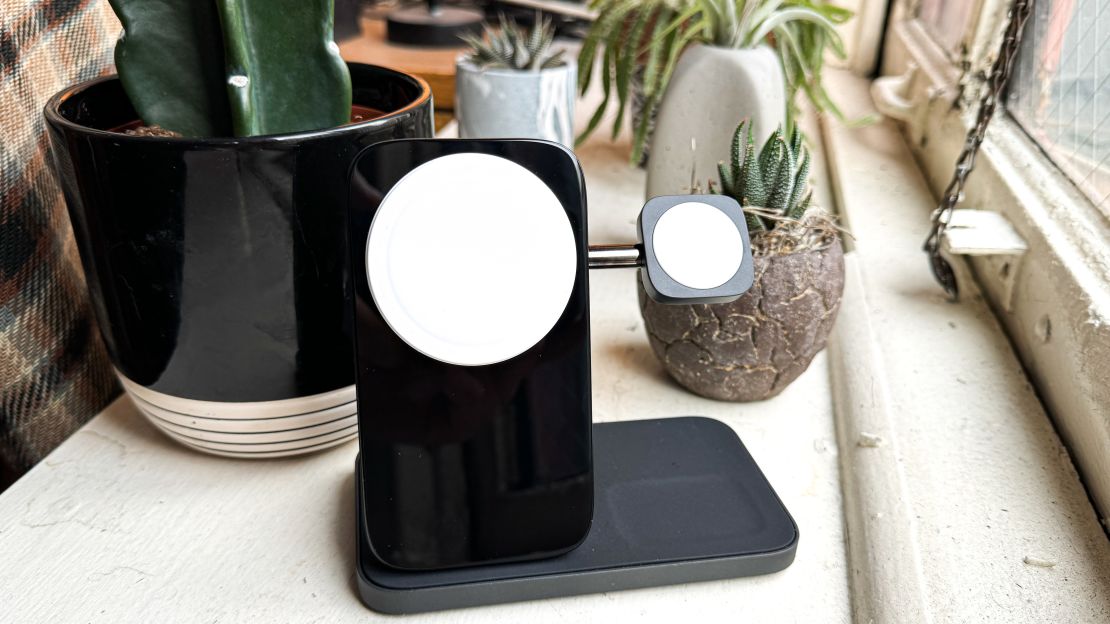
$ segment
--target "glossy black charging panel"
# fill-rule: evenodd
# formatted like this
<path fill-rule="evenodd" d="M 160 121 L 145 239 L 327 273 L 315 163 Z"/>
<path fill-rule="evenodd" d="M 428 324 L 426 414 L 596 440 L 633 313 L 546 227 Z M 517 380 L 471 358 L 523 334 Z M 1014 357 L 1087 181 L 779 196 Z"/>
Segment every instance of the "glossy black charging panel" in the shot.
<path fill-rule="evenodd" d="M 745 447 L 727 424 L 709 418 L 683 417 L 652 420 L 635 420 L 594 424 L 596 499 L 594 523 L 583 545 L 564 555 L 544 560 L 438 571 L 406 572 L 383 567 L 368 551 L 366 525 L 359 523 L 357 577 L 359 594 L 368 608 L 387 613 L 413 613 L 509 602 L 766 574 L 784 569 L 793 562 L 799 539 L 798 527 Z M 364 487 L 356 492 L 356 505 L 362 515 Z"/>
<path fill-rule="evenodd" d="M 359 479 L 368 555 L 392 568 L 426 570 L 549 557 L 571 550 L 587 536 L 593 512 L 586 210 L 583 176 L 571 152 L 554 144 L 530 140 L 495 141 L 406 140 L 374 144 L 360 155 L 351 172 L 350 220 L 351 284 L 354 302 L 361 472 Z M 503 307 L 484 312 L 490 299 L 504 300 L 504 291 L 454 266 L 467 251 L 465 232 L 501 227 L 497 220 L 471 228 L 466 206 L 481 206 L 474 196 L 516 201 L 523 211 L 541 200 L 561 209 L 545 213 L 562 235 L 551 243 L 565 262 L 552 278 L 544 270 L 551 254 L 538 252 L 532 257 L 503 254 L 487 240 L 471 247 L 496 267 L 511 267 L 521 279 L 502 288 L 534 293 L 523 297 L 525 304 L 548 291 L 535 289 L 537 280 L 558 291 L 549 327 L 536 341 L 490 353 L 467 343 L 469 334 L 457 332 L 459 318 L 488 324 L 487 312 L 506 315 L 506 336 L 538 314 L 524 305 L 526 320 Z M 444 190 L 436 206 L 418 203 L 422 209 L 453 225 L 448 229 L 430 227 L 424 243 L 419 220 L 399 223 L 387 207 L 402 202 L 402 193 Z M 415 266 L 425 280 L 451 274 L 449 295 L 413 291 L 403 274 Z M 503 169 L 514 176 L 523 169 L 521 185 L 498 179 L 475 184 L 482 173 Z M 420 184 L 400 183 L 411 172 L 426 165 Z M 451 232 L 458 231 L 464 243 L 454 257 L 441 253 L 445 247 L 459 247 Z M 456 328 L 455 335 L 436 335 L 435 323 Z M 460 176 L 455 163 L 474 167 L 471 175 Z M 537 236 L 537 250 L 545 247 L 546 236 Z M 426 312 L 440 315 L 431 321 L 419 316 Z M 376 273 L 375 287 L 369 285 L 368 274 Z M 386 268 L 374 258 L 395 262 Z M 474 289 L 458 289 L 473 279 Z M 392 279 L 394 290 L 380 290 Z M 494 213 L 476 211 L 477 219 Z M 506 300 L 510 309 L 521 300 Z"/>

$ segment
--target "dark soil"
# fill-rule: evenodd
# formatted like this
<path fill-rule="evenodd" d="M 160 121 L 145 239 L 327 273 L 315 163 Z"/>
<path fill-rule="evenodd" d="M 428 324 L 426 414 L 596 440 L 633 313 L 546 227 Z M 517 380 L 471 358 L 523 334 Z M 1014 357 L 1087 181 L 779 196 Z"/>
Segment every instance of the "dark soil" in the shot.
<path fill-rule="evenodd" d="M 123 134 L 131 136 L 169 137 L 181 137 L 179 133 L 163 128 L 157 125 L 134 125 L 133 127 L 124 127 L 122 130 Z M 133 122 L 136 124 L 140 122 Z"/>

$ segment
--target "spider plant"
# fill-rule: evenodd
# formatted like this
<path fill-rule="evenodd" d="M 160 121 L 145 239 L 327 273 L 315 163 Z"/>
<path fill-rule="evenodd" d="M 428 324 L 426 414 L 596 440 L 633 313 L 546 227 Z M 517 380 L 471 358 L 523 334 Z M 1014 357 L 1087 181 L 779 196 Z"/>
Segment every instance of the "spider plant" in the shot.
<path fill-rule="evenodd" d="M 825 50 L 831 50 L 839 57 L 845 57 L 843 43 L 834 27 L 853 16 L 851 11 L 831 5 L 825 0 L 591 0 L 590 6 L 601 16 L 590 28 L 579 57 L 579 89 L 584 94 L 593 78 L 595 63 L 599 53 L 603 99 L 578 140 L 582 141 L 598 127 L 615 94 L 618 111 L 612 130 L 613 138 L 619 134 L 628 105 L 633 78 L 638 65 L 643 65 L 644 110 L 634 129 L 632 162 L 639 162 L 647 136 L 648 127 L 683 50 L 694 43 L 739 49 L 756 47 L 764 43 L 770 44 L 778 55 L 786 77 L 790 117 L 795 113 L 797 92 L 803 91 L 818 111 L 828 111 L 840 117 L 844 117 L 822 86 L 821 75 Z"/>

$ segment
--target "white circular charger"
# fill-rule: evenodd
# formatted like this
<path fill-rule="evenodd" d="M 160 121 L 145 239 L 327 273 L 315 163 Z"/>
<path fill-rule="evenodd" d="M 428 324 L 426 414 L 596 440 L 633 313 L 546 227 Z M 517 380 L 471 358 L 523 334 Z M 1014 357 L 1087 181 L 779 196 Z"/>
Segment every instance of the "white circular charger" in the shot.
<path fill-rule="evenodd" d="M 440 157 L 411 170 L 386 195 L 374 216 L 367 239 L 365 259 L 370 292 L 387 325 L 408 345 L 427 356 L 446 363 L 469 366 L 487 365 L 508 360 L 531 348 L 549 332 L 563 312 L 571 295 L 577 269 L 577 247 L 571 224 L 560 201 L 543 181 L 525 168 L 507 159 L 485 154 L 463 153 Z"/>
<path fill-rule="evenodd" d="M 656 222 L 652 236 L 653 252 L 660 266 L 666 274 L 677 282 L 689 288 L 700 289 L 711 289 L 721 286 L 730 280 L 741 266 L 744 254 L 744 243 L 740 232 L 733 221 L 721 210 L 711 205 L 699 202 L 685 202 L 669 208 Z"/>

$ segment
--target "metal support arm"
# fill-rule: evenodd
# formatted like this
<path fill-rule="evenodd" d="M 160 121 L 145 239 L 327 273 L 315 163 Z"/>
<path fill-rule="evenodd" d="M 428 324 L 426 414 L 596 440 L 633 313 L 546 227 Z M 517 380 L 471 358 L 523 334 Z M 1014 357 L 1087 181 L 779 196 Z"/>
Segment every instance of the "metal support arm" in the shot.
<path fill-rule="evenodd" d="M 619 244 L 615 245 L 590 245 L 588 249 L 588 268 L 593 269 L 620 268 L 632 268 L 644 266 L 644 252 L 642 244 Z"/>

